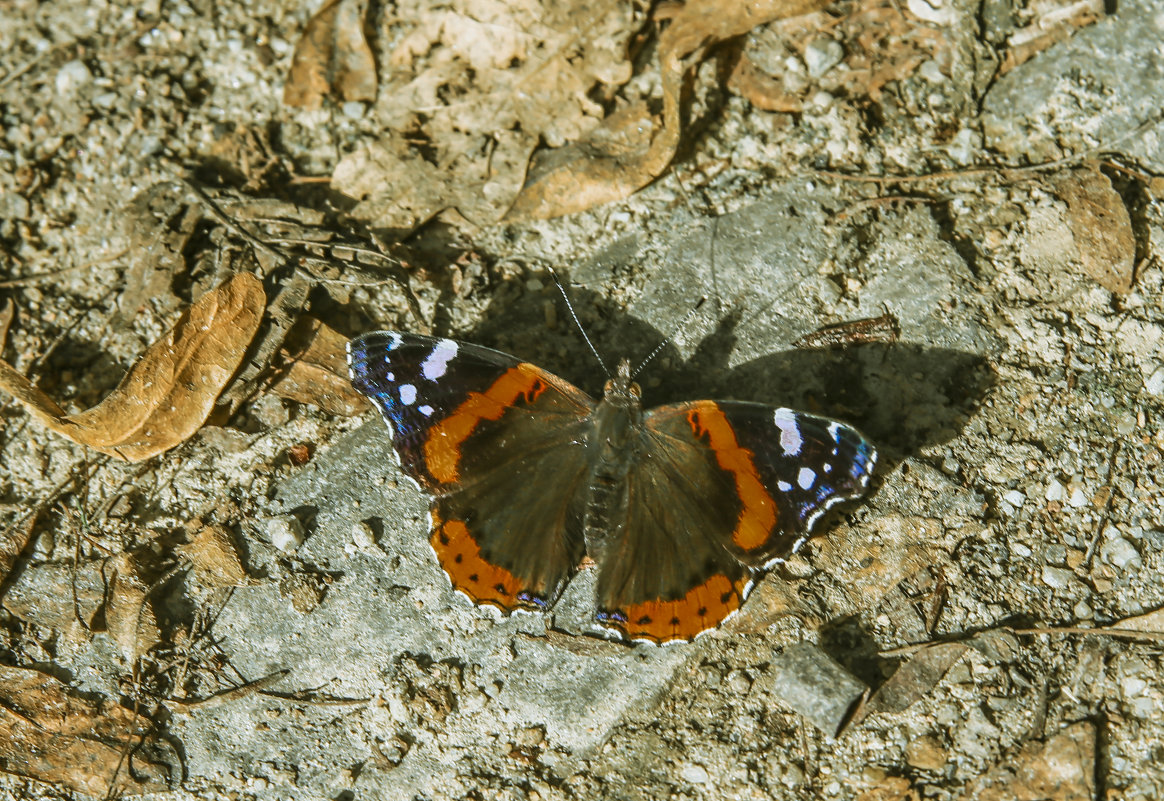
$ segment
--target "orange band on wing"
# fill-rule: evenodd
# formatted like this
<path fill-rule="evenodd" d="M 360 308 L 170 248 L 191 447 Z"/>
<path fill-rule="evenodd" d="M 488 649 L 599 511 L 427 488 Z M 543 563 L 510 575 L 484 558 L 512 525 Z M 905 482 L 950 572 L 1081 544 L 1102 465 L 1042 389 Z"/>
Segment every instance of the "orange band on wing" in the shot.
<path fill-rule="evenodd" d="M 770 534 L 777 521 L 777 510 L 774 502 L 764 486 L 755 467 L 751 451 L 739 446 L 731 425 L 715 402 L 701 401 L 693 404 L 693 408 L 687 414 L 689 424 L 698 438 L 708 437 L 710 446 L 714 450 L 719 466 L 733 475 L 742 507 L 732 538 L 734 543 L 745 552 L 762 547 L 767 542 Z"/>
<path fill-rule="evenodd" d="M 473 432 L 481 420 L 497 420 L 523 395 L 529 404 L 547 388 L 539 369 L 528 363 L 521 363 L 505 371 L 484 393 L 472 392 L 450 415 L 429 430 L 425 446 L 425 462 L 428 473 L 440 483 L 448 484 L 458 480 L 462 444 Z"/>
<path fill-rule="evenodd" d="M 517 598 L 524 588 L 519 580 L 506 569 L 491 564 L 482 557 L 479 547 L 463 521 L 457 520 L 442 521 L 433 511 L 432 516 L 433 528 L 430 541 L 444 570 L 448 575 L 455 589 L 465 593 L 476 603 L 494 605 L 508 611 L 520 606 L 533 605 Z"/>
<path fill-rule="evenodd" d="M 717 626 L 741 605 L 746 582 L 742 579 L 734 582 L 722 574 L 716 574 L 700 585 L 692 589 L 681 599 L 670 601 L 655 601 L 629 605 L 619 611 L 627 617 L 625 621 L 608 618 L 603 622 L 621 629 L 629 638 L 651 640 L 657 642 L 678 639 L 690 639 L 702 632 Z"/>

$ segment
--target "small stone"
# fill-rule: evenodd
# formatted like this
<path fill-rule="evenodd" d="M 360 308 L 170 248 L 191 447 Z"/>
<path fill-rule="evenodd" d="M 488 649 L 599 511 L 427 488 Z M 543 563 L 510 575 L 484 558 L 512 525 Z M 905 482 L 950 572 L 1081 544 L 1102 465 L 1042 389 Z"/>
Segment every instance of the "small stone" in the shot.
<path fill-rule="evenodd" d="M 729 689 L 734 693 L 738 695 L 742 695 L 750 689 L 752 682 L 744 672 L 739 670 L 734 670 L 729 675 L 726 682 Z"/>
<path fill-rule="evenodd" d="M 351 119 L 359 119 L 363 117 L 367 108 L 364 103 L 359 101 L 349 101 L 342 104 L 341 109 L 342 113 L 347 117 Z"/>
<path fill-rule="evenodd" d="M 702 766 L 696 765 L 687 765 L 681 771 L 680 775 L 683 780 L 691 784 L 705 784 L 709 779 L 709 774 Z"/>
<path fill-rule="evenodd" d="M 929 83 L 936 84 L 944 82 L 946 78 L 937 62 L 931 59 L 924 62 L 918 69 L 918 74 Z"/>
<path fill-rule="evenodd" d="M 1089 603 L 1085 600 L 1080 600 L 1073 608 L 1073 612 L 1074 618 L 1078 621 L 1088 620 L 1092 618 L 1094 614 L 1094 611 Z"/>
<path fill-rule="evenodd" d="M 1121 536 L 1117 536 L 1104 542 L 1100 550 L 1102 561 L 1122 569 L 1142 562 L 1140 555 L 1133 543 Z"/>
<path fill-rule="evenodd" d="M 375 534 L 371 526 L 367 522 L 359 521 L 352 525 L 352 533 L 353 541 L 357 548 L 364 550 L 369 550 L 375 548 Z"/>
<path fill-rule="evenodd" d="M 947 752 L 936 737 L 928 735 L 916 739 L 907 745 L 905 753 L 906 762 L 913 767 L 923 770 L 934 772 L 943 770 L 947 762 L 948 756 Z"/>
<path fill-rule="evenodd" d="M 1087 505 L 1088 500 L 1082 489 L 1077 487 L 1072 492 L 1068 501 L 1069 505 L 1074 508 L 1081 508 Z"/>
<path fill-rule="evenodd" d="M 953 23 L 958 16 L 951 0 L 908 0 L 907 5 L 909 11 L 921 20 L 939 25 L 948 25 Z"/>
<path fill-rule="evenodd" d="M 283 515 L 268 519 L 266 526 L 266 531 L 271 544 L 280 550 L 286 552 L 293 551 L 302 545 L 306 538 L 302 523 L 293 515 Z"/>
<path fill-rule="evenodd" d="M 1151 373 L 1144 382 L 1145 390 L 1150 394 L 1158 397 L 1164 395 L 1164 366 L 1161 366 Z"/>
<path fill-rule="evenodd" d="M 1045 499 L 1049 502 L 1061 502 L 1067 499 L 1066 487 L 1056 479 L 1051 479 L 1044 494 Z"/>
<path fill-rule="evenodd" d="M 804 51 L 804 61 L 810 77 L 819 79 L 842 60 L 844 56 L 844 51 L 841 45 L 831 38 L 821 37 L 809 43 Z"/>
<path fill-rule="evenodd" d="M 1020 508 L 1024 505 L 1026 498 L 1025 494 L 1017 490 L 1012 490 L 1004 494 L 1003 499 L 1004 501 L 1013 507 Z"/>
<path fill-rule="evenodd" d="M 1073 572 L 1065 568 L 1047 565 L 1042 568 L 1042 580 L 1048 586 L 1057 589 L 1062 589 L 1074 582 L 1075 576 Z"/>
<path fill-rule="evenodd" d="M 70 94 L 78 88 L 92 80 L 92 74 L 84 63 L 78 60 L 66 62 L 57 72 L 55 82 L 55 87 L 58 94 Z"/>

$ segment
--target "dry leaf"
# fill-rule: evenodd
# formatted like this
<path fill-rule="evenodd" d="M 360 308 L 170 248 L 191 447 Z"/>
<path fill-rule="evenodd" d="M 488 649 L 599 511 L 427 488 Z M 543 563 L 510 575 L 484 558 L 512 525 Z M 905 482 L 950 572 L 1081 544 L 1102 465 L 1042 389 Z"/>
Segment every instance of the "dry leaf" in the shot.
<path fill-rule="evenodd" d="M 107 583 L 104 608 L 104 616 L 106 629 L 125 655 L 132 660 L 145 653 L 160 641 L 160 631 L 152 602 L 149 598 L 150 586 L 142 577 L 138 564 L 129 554 L 123 553 L 108 560 L 105 569 Z"/>
<path fill-rule="evenodd" d="M 215 588 L 244 586 L 249 583 L 249 578 L 240 558 L 234 540 L 229 531 L 219 526 L 207 525 L 201 527 L 189 542 L 176 548 L 177 553 L 189 560 L 192 565 L 195 574 L 204 585 Z"/>
<path fill-rule="evenodd" d="M 919 700 L 934 687 L 967 650 L 967 646 L 960 643 L 938 643 L 917 652 L 905 663 L 872 695 L 864 709 L 864 715 L 876 713 L 895 713 L 903 711 Z"/>
<path fill-rule="evenodd" d="M 4 581 L 18 558 L 27 546 L 40 515 L 41 507 L 36 507 L 22 519 L 7 527 L 0 534 L 0 588 L 3 588 Z"/>
<path fill-rule="evenodd" d="M 177 779 L 178 758 L 164 740 L 145 736 L 152 730 L 152 721 L 106 700 L 93 700 L 74 694 L 56 679 L 36 671 L 0 665 L 0 771 L 58 785 L 97 798 L 170 790 L 169 779 Z"/>
<path fill-rule="evenodd" d="M 1071 172 L 1056 182 L 1056 193 L 1068 205 L 1067 221 L 1074 239 L 1081 266 L 1085 272 L 1109 291 L 1122 294 L 1131 290 L 1134 280 L 1135 252 L 1136 246 L 1129 213 L 1119 193 L 1114 190 L 1109 179 L 1094 164 Z"/>
<path fill-rule="evenodd" d="M 308 319 L 288 336 L 286 357 L 292 361 L 281 370 L 272 386 L 272 391 L 280 397 L 314 405 L 330 413 L 345 416 L 354 416 L 369 409 L 368 401 L 353 389 L 347 376 L 346 351 L 347 338 L 315 319 Z"/>
<path fill-rule="evenodd" d="M 1164 608 L 1140 615 L 1122 619 L 1112 624 L 1109 628 L 1139 631 L 1164 633 Z"/>
<path fill-rule="evenodd" d="M 1072 725 L 1044 741 L 1028 743 L 1002 760 L 969 784 L 961 795 L 957 796 L 958 801 L 1091 801 L 1096 798 L 1095 773 L 1096 729 L 1091 722 L 1083 721 Z"/>
<path fill-rule="evenodd" d="M 314 109 L 319 108 L 325 96 L 336 93 L 346 101 L 374 101 L 376 96 L 377 78 L 374 59 L 364 34 L 365 17 L 367 10 L 367 0 L 330 0 L 310 19 L 294 53 L 291 69 L 284 91 L 285 105 Z"/>
<path fill-rule="evenodd" d="M 2 352 L 3 348 L 6 343 L 8 331 L 14 316 L 14 305 L 11 298 L 6 298 L 4 306 L 0 313 L 0 352 Z"/>
<path fill-rule="evenodd" d="M 1030 6 L 1035 15 L 1025 26 L 1009 36 L 1007 42 L 1008 48 L 998 69 L 998 76 L 1005 74 L 1055 44 L 1069 38 L 1076 30 L 1093 24 L 1106 15 L 1105 0 L 1050 0 L 1046 2 L 1037 2 Z"/>
<path fill-rule="evenodd" d="M 635 5 L 606 0 L 588 4 L 557 4 L 544 0 L 515 0 L 504 5 L 488 0 L 464 0 L 453 7 L 436 7 L 421 0 L 403 0 L 393 6 L 392 37 L 397 44 L 389 59 L 391 74 L 370 114 L 385 126 L 379 141 L 342 159 L 332 177 L 332 187 L 360 201 L 351 213 L 374 228 L 408 230 L 451 207 L 473 221 L 492 222 L 506 211 L 521 188 L 532 151 L 543 141 L 554 147 L 580 141 L 603 122 L 605 111 L 599 99 L 632 77 L 627 44 L 639 27 L 643 12 Z"/>
<path fill-rule="evenodd" d="M 901 13 L 898 5 L 890 0 L 859 0 L 843 18 L 823 12 L 772 22 L 748 39 L 729 79 L 728 87 L 763 110 L 792 112 L 799 111 L 810 96 L 820 90 L 855 100 L 866 96 L 877 102 L 885 84 L 910 77 L 924 61 L 933 60 L 943 69 L 949 69 L 954 50 L 942 31 Z M 810 76 L 802 63 L 805 52 L 813 42 L 826 37 L 840 44 L 844 54 L 842 61 L 819 77 Z"/>
<path fill-rule="evenodd" d="M 70 416 L 8 364 L 0 360 L 0 388 L 17 398 L 39 422 L 74 441 L 129 462 L 143 460 L 173 447 L 187 440 L 207 419 L 217 398 L 238 368 L 262 318 L 266 298 L 261 282 L 251 274 L 238 274 L 198 300 L 166 335 L 152 345 L 128 372 L 116 389 L 97 406 Z"/>
<path fill-rule="evenodd" d="M 644 108 L 632 107 L 606 122 L 602 134 L 561 154 L 551 151 L 538 154 L 531 166 L 529 178 L 506 215 L 505 222 L 547 218 L 567 214 L 625 198 L 657 177 L 670 163 L 679 144 L 682 125 L 680 103 L 684 75 L 700 63 L 710 47 L 775 19 L 801 15 L 824 7 L 828 0 L 763 0 L 747 3 L 725 3 L 721 0 L 693 0 L 683 5 L 660 38 L 659 52 L 663 95 L 663 126 L 651 125 Z"/>

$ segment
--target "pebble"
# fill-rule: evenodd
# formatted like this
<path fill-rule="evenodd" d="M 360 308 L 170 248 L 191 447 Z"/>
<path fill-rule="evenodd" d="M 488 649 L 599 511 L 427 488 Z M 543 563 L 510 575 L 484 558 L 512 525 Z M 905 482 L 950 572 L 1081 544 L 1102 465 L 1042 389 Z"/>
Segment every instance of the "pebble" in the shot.
<path fill-rule="evenodd" d="M 682 770 L 680 775 L 683 780 L 691 784 L 705 784 L 709 779 L 709 774 L 702 766 L 696 765 L 687 765 Z"/>
<path fill-rule="evenodd" d="M 1017 509 L 1022 507 L 1026 500 L 1025 494 L 1017 490 L 1012 490 L 1004 494 L 1003 499 L 1007 503 Z"/>
<path fill-rule="evenodd" d="M 1118 568 L 1124 568 L 1141 562 L 1140 554 L 1132 543 L 1121 535 L 1107 540 L 1101 547 L 1100 552 L 1102 560 Z"/>
<path fill-rule="evenodd" d="M 1060 502 L 1066 500 L 1067 496 L 1066 487 L 1056 479 L 1052 479 L 1048 485 L 1044 495 L 1045 499 L 1049 502 Z"/>
<path fill-rule="evenodd" d="M 352 535 L 354 544 L 361 549 L 373 549 L 375 545 L 375 534 L 371 526 L 367 523 L 363 521 L 358 521 L 352 525 Z"/>
<path fill-rule="evenodd" d="M 1074 581 L 1075 577 L 1073 572 L 1065 568 L 1047 565 L 1042 568 L 1042 580 L 1048 586 L 1057 589 L 1061 589 L 1067 587 Z"/>
<path fill-rule="evenodd" d="M 295 550 L 302 545 L 306 538 L 302 524 L 294 515 L 283 515 L 268 519 L 266 526 L 266 532 L 272 544 L 281 551 L 288 552 Z"/>
<path fill-rule="evenodd" d="M 1164 396 L 1164 366 L 1161 366 L 1151 373 L 1144 382 L 1145 390 L 1150 394 L 1156 396 Z"/>
<path fill-rule="evenodd" d="M 804 51 L 804 61 L 809 75 L 813 78 L 820 78 L 840 62 L 844 56 L 844 51 L 841 45 L 831 38 L 821 37 L 809 43 Z"/>
<path fill-rule="evenodd" d="M 92 74 L 84 63 L 78 60 L 74 60 L 66 63 L 58 70 L 55 79 L 55 87 L 58 94 L 69 94 L 82 85 L 86 84 L 92 80 Z"/>

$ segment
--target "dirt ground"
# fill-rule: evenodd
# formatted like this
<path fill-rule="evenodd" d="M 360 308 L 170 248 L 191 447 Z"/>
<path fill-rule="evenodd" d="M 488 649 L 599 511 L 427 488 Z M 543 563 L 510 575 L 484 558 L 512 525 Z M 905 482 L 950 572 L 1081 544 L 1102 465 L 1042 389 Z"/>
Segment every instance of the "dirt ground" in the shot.
<path fill-rule="evenodd" d="M 7 798 L 390 799 L 1158 799 L 1164 791 L 1164 182 L 1164 1 L 926 0 L 833 3 L 806 19 L 765 23 L 686 60 L 681 82 L 668 83 L 666 30 L 683 19 L 671 5 L 561 6 L 473 2 L 351 5 L 364 15 L 364 95 L 289 77 L 297 44 L 319 7 L 220 1 L 54 3 L 9 0 L 0 7 L 0 293 L 5 387 L 22 375 L 71 415 L 96 406 L 190 306 L 237 271 L 261 274 L 270 315 L 318 319 L 345 337 L 380 328 L 435 332 L 521 355 L 597 395 L 604 379 L 563 306 L 547 267 L 565 276 L 580 318 L 606 360 L 643 358 L 707 297 L 641 378 L 647 407 L 679 399 L 735 398 L 795 406 L 856 424 L 881 453 L 869 497 L 831 512 L 806 548 L 762 578 L 738 615 L 690 643 L 628 645 L 595 636 L 585 610 L 593 576 L 583 570 L 550 615 L 495 616 L 453 592 L 427 544 L 427 499 L 400 474 L 379 415 L 325 401 L 317 383 L 297 395 L 271 377 L 301 357 L 288 350 L 244 363 L 197 431 L 154 455 L 128 462 L 57 433 L 6 393 L 0 404 L 0 764 L 0 795 Z M 794 347 L 822 326 L 888 315 L 897 332 L 840 348 Z M 516 108 L 507 80 L 538 51 L 555 76 Z M 682 82 L 684 103 L 675 146 L 661 159 L 634 136 L 673 129 L 667 92 Z M 561 162 L 580 187 L 577 197 L 524 194 Z M 564 217 L 512 211 L 585 198 L 604 200 Z M 284 103 L 287 81 L 321 92 L 317 108 Z M 543 172 L 525 167 L 552 149 L 560 158 Z M 631 126 L 611 119 L 618 110 L 647 109 Z"/>

